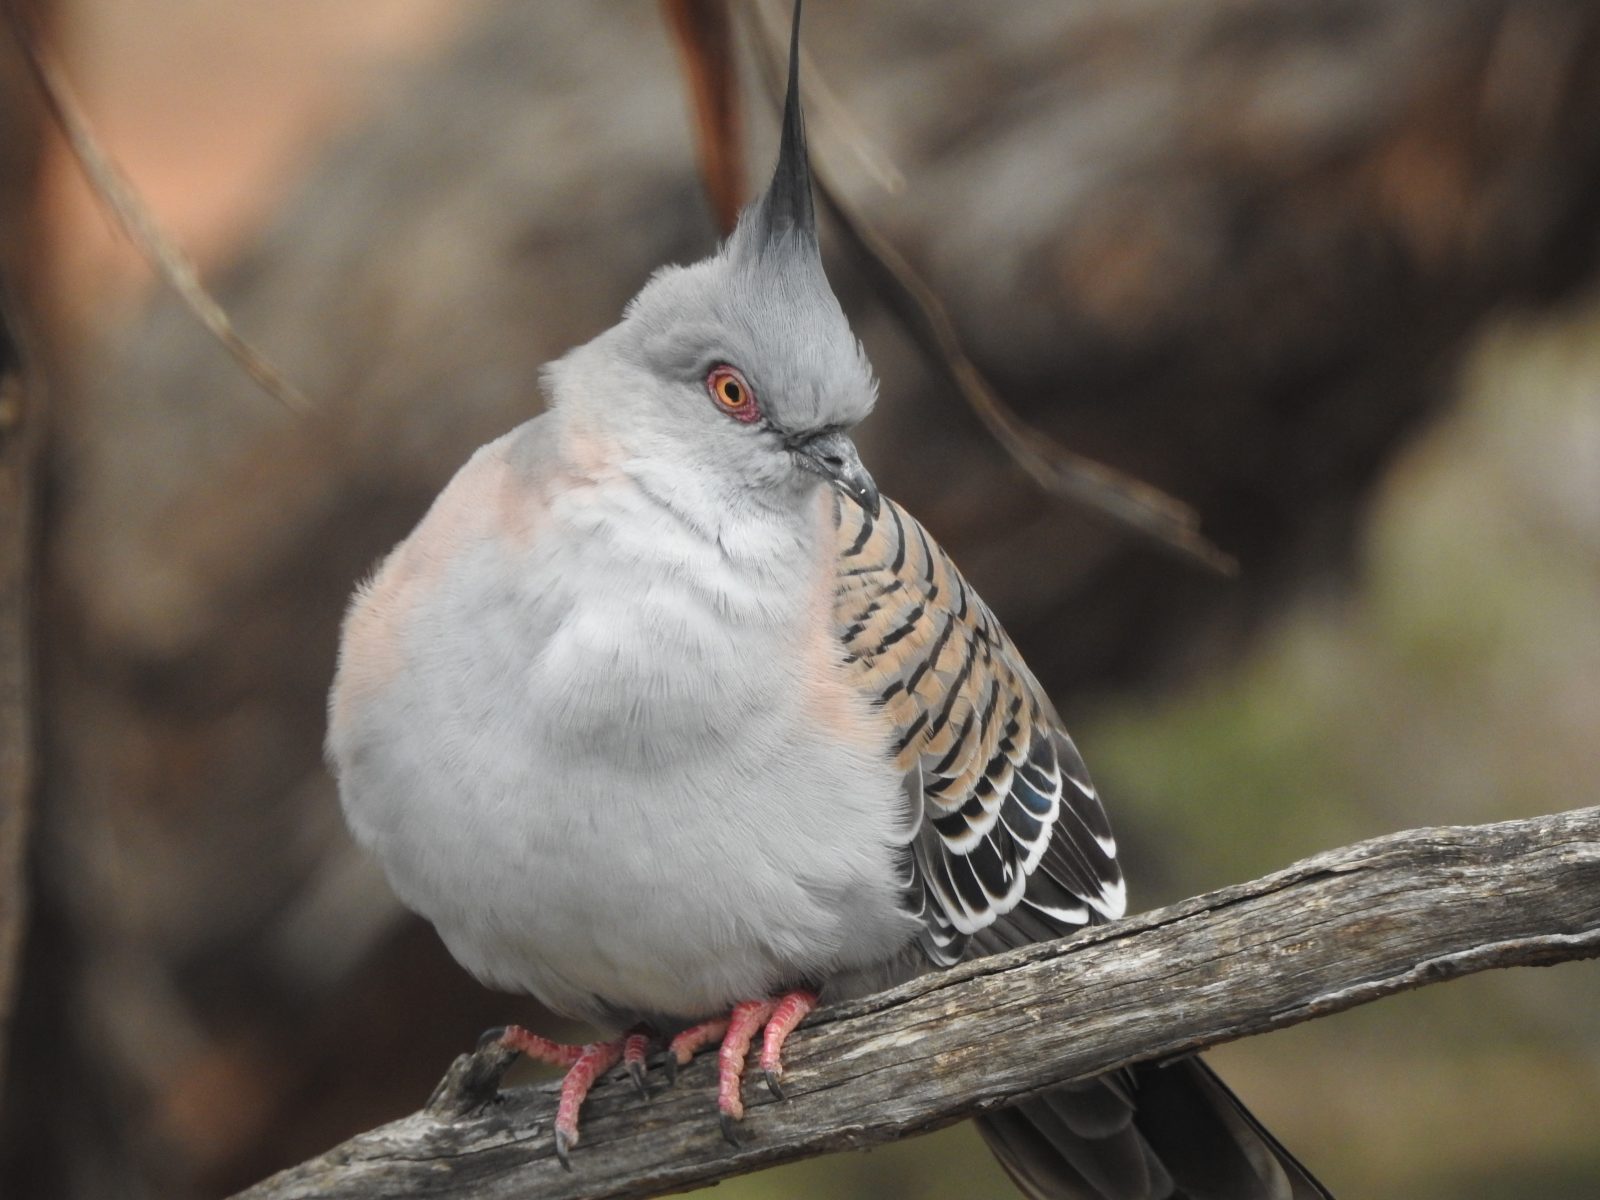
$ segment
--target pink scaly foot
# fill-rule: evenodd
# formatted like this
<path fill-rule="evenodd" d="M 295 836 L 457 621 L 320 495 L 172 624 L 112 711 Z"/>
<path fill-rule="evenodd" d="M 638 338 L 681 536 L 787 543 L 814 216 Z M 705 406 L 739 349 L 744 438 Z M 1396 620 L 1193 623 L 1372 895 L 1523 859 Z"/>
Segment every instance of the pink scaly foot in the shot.
<path fill-rule="evenodd" d="M 567 1069 L 561 1085 L 554 1130 L 557 1155 L 564 1167 L 571 1169 L 570 1152 L 579 1142 L 579 1113 L 586 1096 L 601 1076 L 620 1061 L 626 1059 L 629 1070 L 642 1089 L 643 1067 L 650 1036 L 644 1029 L 636 1029 L 619 1039 L 576 1046 L 558 1043 L 517 1026 L 510 1026 L 500 1032 L 498 1039 L 502 1045 L 535 1060 Z"/>
<path fill-rule="evenodd" d="M 722 1130 L 726 1139 L 733 1145 L 739 1145 L 736 1135 L 737 1122 L 743 1119 L 744 1109 L 741 1093 L 741 1086 L 745 1063 L 754 1036 L 766 1023 L 773 1013 L 774 1001 L 745 1001 L 735 1005 L 730 1015 L 719 1053 L 718 1105 Z"/>
<path fill-rule="evenodd" d="M 720 1040 L 728 1030 L 729 1022 L 726 1017 L 692 1025 L 676 1035 L 669 1042 L 665 1062 L 669 1083 L 675 1083 L 679 1068 L 688 1064 L 695 1053 L 704 1047 Z"/>
<path fill-rule="evenodd" d="M 647 1057 L 652 1037 L 652 1033 L 642 1028 L 636 1028 L 624 1036 L 622 1056 L 623 1062 L 641 1097 L 648 1099 L 650 1094 L 646 1079 Z"/>
<path fill-rule="evenodd" d="M 736 1129 L 744 1114 L 741 1088 L 746 1059 L 756 1034 L 764 1030 L 759 1061 L 770 1089 L 781 1100 L 782 1048 L 790 1032 L 818 1005 L 816 993 L 797 989 L 774 1000 L 748 1001 L 735 1005 L 728 1018 L 703 1022 L 685 1029 L 670 1041 L 666 1061 L 670 1077 L 675 1078 L 677 1068 L 688 1063 L 696 1051 L 720 1039 L 719 1062 L 718 1106 L 724 1137 L 737 1146 Z"/>
<path fill-rule="evenodd" d="M 563 1078 L 554 1128 L 557 1154 L 564 1167 L 570 1171 L 570 1151 L 579 1141 L 578 1116 L 583 1101 L 597 1079 L 618 1062 L 623 1052 L 623 1042 L 619 1041 L 585 1044 L 579 1057 Z"/>
<path fill-rule="evenodd" d="M 781 1055 L 782 1048 L 788 1036 L 801 1021 L 816 1008 L 818 1001 L 817 993 L 803 990 L 788 992 L 779 1000 L 765 1028 L 760 1063 L 769 1089 L 777 1099 L 784 1099 L 784 1094 L 780 1086 L 783 1070 Z"/>
<path fill-rule="evenodd" d="M 585 1046 L 559 1043 L 532 1032 L 519 1025 L 511 1025 L 485 1035 L 481 1041 L 485 1043 L 492 1040 L 535 1061 L 562 1068 L 570 1068 L 577 1062 Z"/>

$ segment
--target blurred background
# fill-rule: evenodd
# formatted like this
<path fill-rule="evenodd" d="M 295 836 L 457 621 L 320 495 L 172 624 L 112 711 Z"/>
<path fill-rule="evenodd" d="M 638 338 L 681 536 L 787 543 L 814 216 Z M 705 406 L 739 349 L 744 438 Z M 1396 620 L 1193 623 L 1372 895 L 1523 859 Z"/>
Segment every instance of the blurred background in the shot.
<path fill-rule="evenodd" d="M 882 376 L 883 401 L 859 439 L 873 473 L 951 549 L 1051 690 L 1112 807 L 1137 909 L 1259 875 L 1318 850 L 1402 828 L 1533 815 L 1596 802 L 1600 747 L 1600 8 L 1580 0 L 1003 0 L 981 5 L 812 1 L 805 36 L 815 64 L 869 155 L 839 153 L 839 200 L 878 228 L 938 293 L 978 365 L 1017 413 L 1058 439 L 1189 501 L 1241 571 L 1224 579 L 1036 489 L 901 331 L 848 247 L 830 241 L 829 271 Z M 611 323 L 654 266 L 707 253 L 717 232 L 698 172 L 685 68 L 659 4 L 493 0 L 18 0 L 61 57 L 101 138 L 249 336 L 320 408 L 302 420 L 264 396 L 143 266 L 91 197 L 0 33 L 0 270 L 46 385 L 35 405 L 37 755 L 24 909 L 0 908 L 22 958 L 0 960 L 0 1016 L 11 1007 L 0 1113 L 0 1192 L 10 1198 L 218 1197 L 420 1104 L 451 1058 L 491 1024 L 549 1022 L 528 1000 L 486 992 L 461 972 L 348 843 L 319 751 L 339 618 L 352 584 L 409 528 L 470 449 L 539 410 L 537 366 Z M 1600 1181 L 1600 965 L 1482 974 L 1216 1051 L 1212 1059 L 1257 1113 L 1342 1196 L 1442 1200 L 1595 1197 Z M 893 1147 L 801 1164 L 721 1185 L 724 1198 L 1011 1196 L 973 1133 L 959 1128 Z M 751 177 L 767 172 L 776 120 L 747 45 L 738 46 Z"/>

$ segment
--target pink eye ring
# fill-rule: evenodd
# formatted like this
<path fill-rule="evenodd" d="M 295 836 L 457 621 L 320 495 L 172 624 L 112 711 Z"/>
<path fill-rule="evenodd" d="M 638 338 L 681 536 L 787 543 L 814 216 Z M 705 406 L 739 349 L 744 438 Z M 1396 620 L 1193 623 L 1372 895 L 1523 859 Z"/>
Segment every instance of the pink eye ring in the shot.
<path fill-rule="evenodd" d="M 754 392 L 741 373 L 734 367 L 724 364 L 719 364 L 711 369 L 706 378 L 706 386 L 713 400 L 726 414 L 743 423 L 754 422 L 760 415 Z"/>

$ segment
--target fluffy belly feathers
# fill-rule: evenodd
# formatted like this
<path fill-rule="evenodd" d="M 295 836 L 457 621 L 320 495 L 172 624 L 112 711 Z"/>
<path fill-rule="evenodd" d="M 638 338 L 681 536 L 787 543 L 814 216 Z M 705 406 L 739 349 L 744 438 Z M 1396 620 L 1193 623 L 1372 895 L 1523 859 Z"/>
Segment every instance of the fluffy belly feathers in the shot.
<path fill-rule="evenodd" d="M 457 959 L 488 984 L 532 993 L 555 1010 L 608 1023 L 644 1016 L 691 1020 L 792 984 L 813 984 L 890 959 L 915 935 L 915 922 L 898 907 L 896 845 L 903 836 L 900 791 L 877 713 L 841 684 L 831 637 L 815 573 L 743 581 L 724 557 L 716 570 L 673 571 L 617 552 L 591 533 L 576 553 L 525 557 L 514 575 L 501 568 L 508 558 L 486 539 L 442 576 L 449 581 L 390 614 L 388 677 L 340 720 L 341 665 L 330 744 L 351 828 L 382 862 L 400 898 L 432 921 Z M 385 582 L 394 558 L 352 609 L 395 607 Z M 706 549 L 657 541 L 655 552 L 679 559 Z M 773 670 L 778 660 L 804 664 L 796 675 Z M 718 579 L 717 591 L 676 581 Z"/>

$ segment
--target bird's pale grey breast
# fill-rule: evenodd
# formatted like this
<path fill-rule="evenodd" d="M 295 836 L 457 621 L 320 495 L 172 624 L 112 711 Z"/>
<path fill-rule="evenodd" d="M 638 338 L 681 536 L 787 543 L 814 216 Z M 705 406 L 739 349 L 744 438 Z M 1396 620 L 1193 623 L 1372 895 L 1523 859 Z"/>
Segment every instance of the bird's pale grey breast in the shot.
<path fill-rule="evenodd" d="M 688 1020 L 802 979 L 818 984 L 893 956 L 916 932 L 893 880 L 906 817 L 887 732 L 870 699 L 849 687 L 832 628 L 834 509 L 823 494 L 781 519 L 746 513 L 740 537 L 705 536 L 631 481 L 624 461 L 602 461 L 591 441 L 546 418 L 478 454 L 356 601 L 349 619 L 330 742 L 352 828 L 379 855 L 402 897 L 434 922 L 458 958 L 487 981 L 528 991 L 573 1016 L 645 1015 Z M 390 675 L 375 684 L 372 643 L 382 645 Z M 523 454 L 536 437 L 546 449 Z"/>

